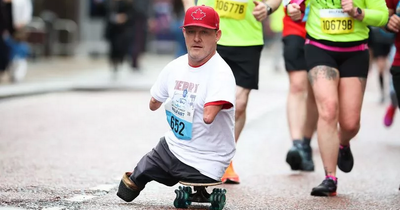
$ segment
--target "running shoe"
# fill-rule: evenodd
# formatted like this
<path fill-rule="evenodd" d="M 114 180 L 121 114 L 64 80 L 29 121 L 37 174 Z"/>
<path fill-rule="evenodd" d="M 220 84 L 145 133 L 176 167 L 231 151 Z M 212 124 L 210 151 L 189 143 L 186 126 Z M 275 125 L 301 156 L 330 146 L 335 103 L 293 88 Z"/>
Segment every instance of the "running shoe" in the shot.
<path fill-rule="evenodd" d="M 314 171 L 314 164 L 312 158 L 312 149 L 310 145 L 303 144 L 302 149 L 303 147 L 302 164 L 302 171 Z"/>
<path fill-rule="evenodd" d="M 286 161 L 290 166 L 292 170 L 301 170 L 302 168 L 302 156 L 305 156 L 301 153 L 303 153 L 303 149 L 301 144 L 294 144 L 290 149 L 287 154 L 286 159 Z"/>
<path fill-rule="evenodd" d="M 240 182 L 238 174 L 235 172 L 233 166 L 232 162 L 231 160 L 230 164 L 226 170 L 222 178 L 221 177 L 221 182 L 225 183 L 226 184 L 239 184 Z"/>
<path fill-rule="evenodd" d="M 313 188 L 311 192 L 311 195 L 314 196 L 336 196 L 337 184 L 337 178 L 335 181 L 334 178 L 330 177 L 327 176 L 322 182 L 321 184 L 316 187 Z"/>
<path fill-rule="evenodd" d="M 396 107 L 392 105 L 390 105 L 387 109 L 384 119 L 384 124 L 386 127 L 390 127 L 392 125 L 394 116 L 396 112 Z"/>
<path fill-rule="evenodd" d="M 338 160 L 337 164 L 339 169 L 344 172 L 347 173 L 351 171 L 353 167 L 354 163 L 354 161 L 352 153 L 350 147 L 350 145 L 346 146 L 340 145 L 339 149 Z"/>

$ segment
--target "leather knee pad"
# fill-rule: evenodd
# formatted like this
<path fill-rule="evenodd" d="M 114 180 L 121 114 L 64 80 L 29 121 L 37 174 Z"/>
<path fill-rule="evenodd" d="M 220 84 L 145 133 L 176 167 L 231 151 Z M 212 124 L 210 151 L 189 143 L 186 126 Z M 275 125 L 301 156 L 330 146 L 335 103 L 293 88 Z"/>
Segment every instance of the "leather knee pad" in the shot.
<path fill-rule="evenodd" d="M 123 200 L 127 202 L 131 202 L 132 201 L 139 195 L 141 190 L 137 187 L 135 183 L 129 178 L 132 173 L 130 172 L 126 172 L 123 176 L 120 182 L 119 187 L 117 192 L 117 196 L 121 198 Z"/>

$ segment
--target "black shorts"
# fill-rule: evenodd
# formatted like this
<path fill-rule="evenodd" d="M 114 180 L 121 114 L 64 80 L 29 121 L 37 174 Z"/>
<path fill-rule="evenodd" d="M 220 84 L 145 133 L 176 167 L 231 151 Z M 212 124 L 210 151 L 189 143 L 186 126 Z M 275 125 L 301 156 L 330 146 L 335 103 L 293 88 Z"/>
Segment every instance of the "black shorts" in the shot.
<path fill-rule="evenodd" d="M 183 181 L 195 183 L 214 183 L 218 181 L 212 179 L 202 174 L 196 169 L 183 163 L 176 158 L 169 149 L 168 145 L 164 137 L 160 139 L 160 140 L 156 147 L 153 148 L 151 152 L 147 153 L 138 163 L 133 172 L 130 178 L 140 189 L 143 189 L 148 182 L 152 181 L 156 181 L 163 184 L 168 186 L 172 186 L 176 184 L 180 181 Z"/>
<path fill-rule="evenodd" d="M 244 88 L 251 89 L 258 89 L 259 75 L 259 69 L 261 53 L 263 47 L 262 45 L 256 46 L 246 46 L 242 47 L 232 46 L 224 46 L 218 45 L 217 50 L 220 55 L 231 68 L 235 77 L 236 85 Z"/>
<path fill-rule="evenodd" d="M 350 52 L 338 52 L 325 50 L 310 44 L 305 44 L 305 56 L 307 64 L 307 70 L 309 71 L 313 68 L 320 65 L 331 67 L 339 70 L 340 77 L 360 77 L 367 78 L 368 74 L 369 66 L 369 50 Z"/>
<path fill-rule="evenodd" d="M 373 42 L 374 43 L 369 43 L 369 45 L 368 45 L 372 51 L 373 58 L 383 57 L 387 57 L 389 55 L 392 45 L 393 44 L 384 44 Z"/>
<path fill-rule="evenodd" d="M 283 43 L 283 54 L 285 65 L 286 71 L 290 72 L 291 71 L 296 71 L 307 70 L 307 68 L 304 51 L 304 47 L 305 39 L 302 37 L 295 35 L 290 35 L 288 36 L 287 36 L 282 39 Z"/>
<path fill-rule="evenodd" d="M 369 32 L 368 46 L 372 52 L 373 58 L 383 57 L 387 57 L 390 53 L 391 47 L 394 43 L 394 39 L 387 33 L 383 32 L 382 29 L 375 27 L 371 27 L 369 26 L 370 31 Z"/>

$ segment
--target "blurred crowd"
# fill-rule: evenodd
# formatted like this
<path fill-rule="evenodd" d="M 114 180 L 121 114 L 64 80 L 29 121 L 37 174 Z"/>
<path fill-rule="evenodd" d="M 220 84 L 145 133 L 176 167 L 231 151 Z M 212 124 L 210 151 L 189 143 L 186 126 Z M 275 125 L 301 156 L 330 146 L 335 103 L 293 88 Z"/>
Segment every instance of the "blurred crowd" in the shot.
<path fill-rule="evenodd" d="M 26 41 L 27 35 L 25 29 L 26 25 L 32 20 L 32 2 L 29 0 L 2 0 L 0 3 L 0 33 L 4 36 L 0 41 L 0 77 L 7 70 L 10 72 L 12 81 L 18 81 L 22 79 L 26 73 L 27 69 L 27 64 L 26 59 L 29 53 L 29 47 Z"/>
<path fill-rule="evenodd" d="M 127 62 L 133 71 L 141 69 L 140 61 L 141 55 L 151 48 L 154 53 L 167 53 L 172 54 L 176 57 L 187 53 L 181 27 L 183 21 L 184 11 L 182 0 L 60 0 L 0 0 L 0 29 L 3 37 L 0 41 L 0 81 L 5 78 L 13 82 L 22 81 L 26 74 L 29 66 L 29 62 L 43 56 L 74 56 L 78 45 L 85 41 L 80 30 L 87 30 L 82 22 L 82 16 L 87 17 L 91 20 L 102 21 L 101 31 L 91 31 L 91 33 L 101 33 L 101 42 L 106 43 L 107 48 L 106 53 L 110 62 L 111 69 L 115 72 L 119 71 L 122 63 Z M 271 40 L 277 40 L 281 26 L 270 25 L 271 21 L 267 19 L 263 22 L 265 27 L 264 33 L 266 46 L 269 46 Z M 83 8 L 82 1 L 87 4 Z"/>

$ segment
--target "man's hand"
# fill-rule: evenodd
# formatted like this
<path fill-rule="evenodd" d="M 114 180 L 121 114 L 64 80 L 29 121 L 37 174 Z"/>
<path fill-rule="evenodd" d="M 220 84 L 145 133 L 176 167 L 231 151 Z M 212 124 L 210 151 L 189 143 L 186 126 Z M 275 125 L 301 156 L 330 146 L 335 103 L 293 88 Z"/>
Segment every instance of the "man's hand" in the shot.
<path fill-rule="evenodd" d="M 266 7 L 265 3 L 258 1 L 253 1 L 253 2 L 255 5 L 254 9 L 252 13 L 254 17 L 255 17 L 257 21 L 261 21 L 265 19 L 268 15 L 267 14 L 267 5 Z"/>
<path fill-rule="evenodd" d="M 298 21 L 301 20 L 301 16 L 302 16 L 301 12 L 300 7 L 298 4 L 294 3 L 287 5 L 287 13 L 290 18 L 294 21 Z"/>
<path fill-rule="evenodd" d="M 388 25 L 387 23 L 387 28 L 391 31 L 396 32 L 396 33 L 400 31 L 400 17 L 396 15 L 392 15 L 389 20 Z"/>
<path fill-rule="evenodd" d="M 354 5 L 353 4 L 353 0 L 341 0 L 341 4 L 343 11 L 343 12 L 347 13 L 352 17 L 354 17 L 355 13 Z"/>

